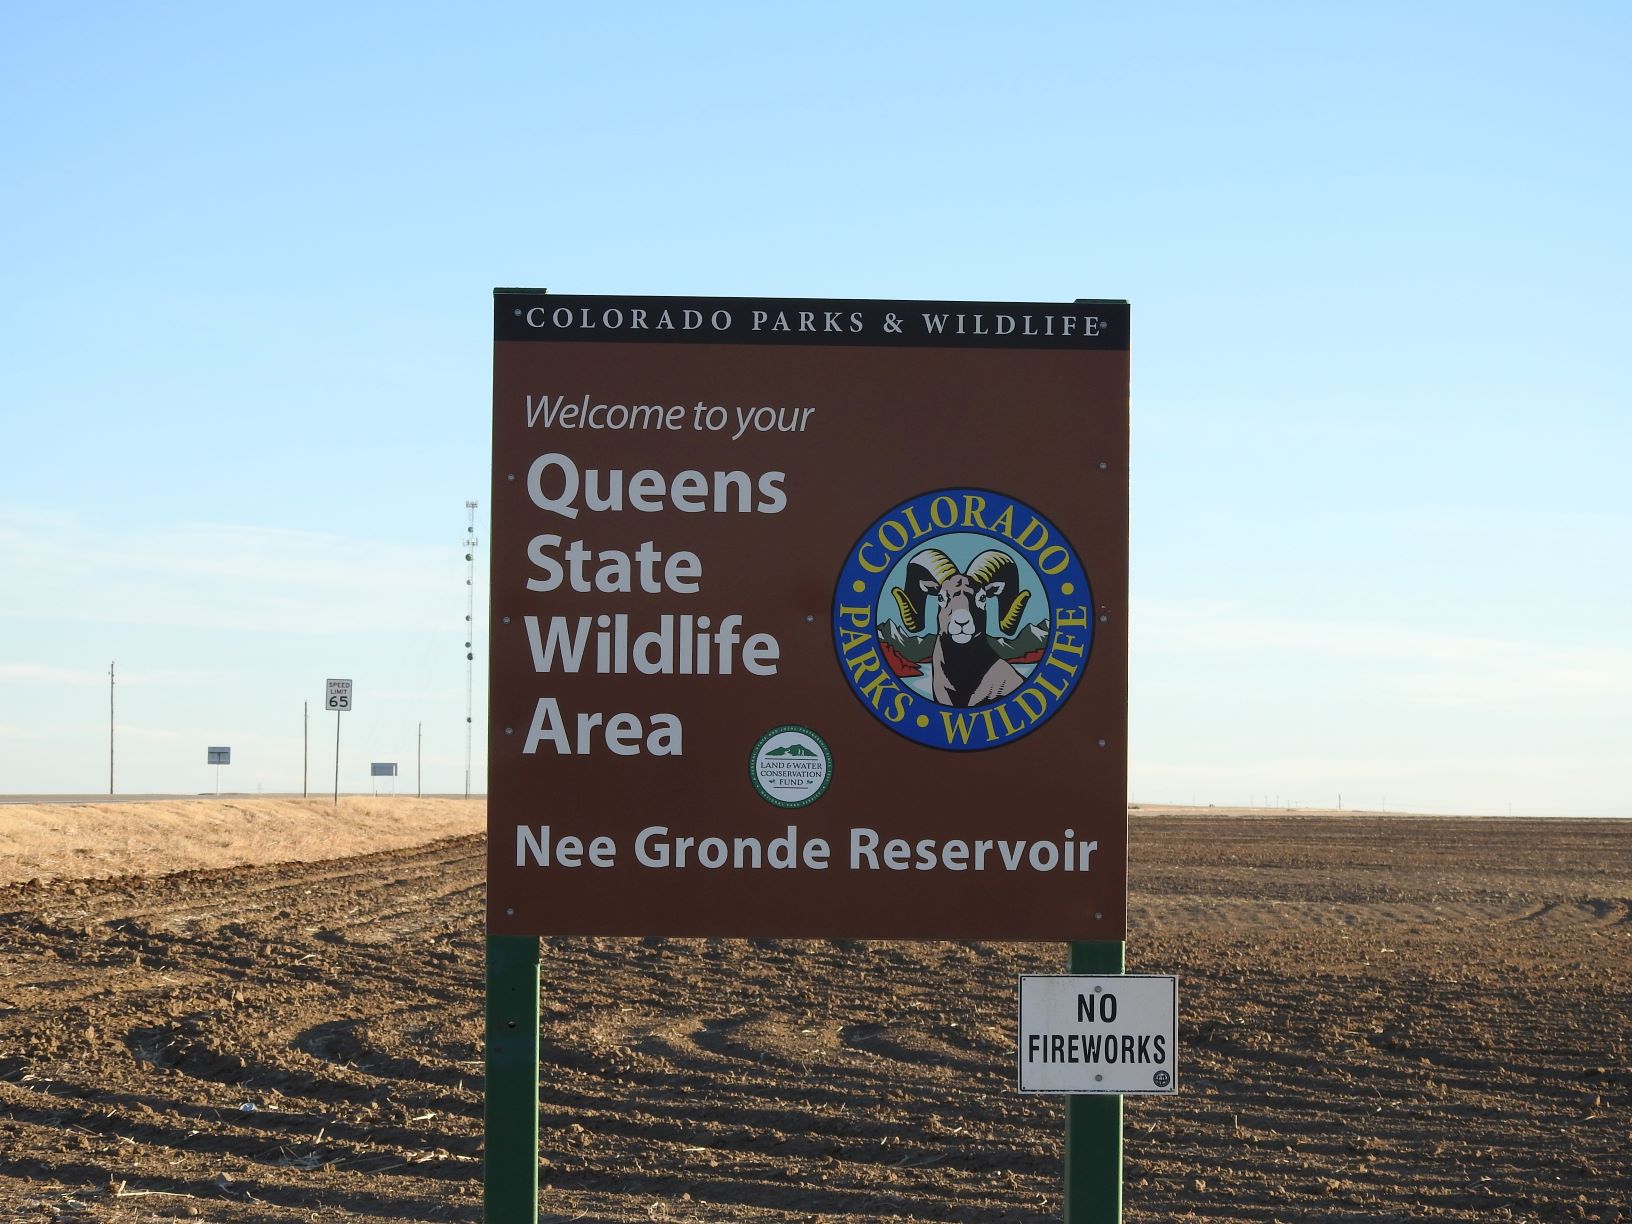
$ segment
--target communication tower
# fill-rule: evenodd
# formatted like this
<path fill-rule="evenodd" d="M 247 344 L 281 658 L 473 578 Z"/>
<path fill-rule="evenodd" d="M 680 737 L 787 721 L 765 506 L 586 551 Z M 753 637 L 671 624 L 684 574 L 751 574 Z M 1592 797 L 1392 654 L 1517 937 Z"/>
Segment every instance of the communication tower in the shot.
<path fill-rule="evenodd" d="M 475 555 L 478 539 L 475 529 L 475 517 L 478 501 L 467 500 L 465 504 L 467 512 L 467 527 L 464 542 L 466 549 L 465 558 L 467 565 L 467 602 L 465 643 L 466 657 L 466 696 L 465 773 L 464 798 L 470 798 L 473 724 L 474 626 L 474 589 Z"/>

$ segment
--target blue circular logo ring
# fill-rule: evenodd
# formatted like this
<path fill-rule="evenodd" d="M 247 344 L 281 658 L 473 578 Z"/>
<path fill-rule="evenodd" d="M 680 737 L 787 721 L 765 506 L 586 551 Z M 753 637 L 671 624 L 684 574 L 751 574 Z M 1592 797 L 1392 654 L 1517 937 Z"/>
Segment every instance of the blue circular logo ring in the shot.
<path fill-rule="evenodd" d="M 838 578 L 833 605 L 834 645 L 848 686 L 872 715 L 898 734 L 926 746 L 950 751 L 979 751 L 1016 741 L 1047 722 L 1073 693 L 1087 665 L 1093 640 L 1094 606 L 1087 575 L 1074 548 L 1054 524 L 1020 500 L 982 488 L 951 488 L 926 492 L 899 504 L 875 521 L 851 548 Z"/>

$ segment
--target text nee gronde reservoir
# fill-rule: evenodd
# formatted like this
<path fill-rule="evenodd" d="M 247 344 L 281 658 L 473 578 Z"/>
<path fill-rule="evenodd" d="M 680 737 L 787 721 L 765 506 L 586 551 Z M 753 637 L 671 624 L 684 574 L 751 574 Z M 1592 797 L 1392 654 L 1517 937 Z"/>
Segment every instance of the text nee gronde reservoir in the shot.
<path fill-rule="evenodd" d="M 1080 840 L 1070 827 L 1051 839 L 916 839 L 886 838 L 870 827 L 852 827 L 843 842 L 844 855 L 835 863 L 833 845 L 826 837 L 805 835 L 797 825 L 788 825 L 780 836 L 699 837 L 678 833 L 664 825 L 649 825 L 635 835 L 629 849 L 638 865 L 652 869 L 824 871 L 835 865 L 853 871 L 1052 872 L 1088 872 L 1099 842 Z M 623 849 L 614 837 L 558 833 L 551 825 L 515 825 L 515 866 L 519 868 L 589 869 L 614 867 Z"/>

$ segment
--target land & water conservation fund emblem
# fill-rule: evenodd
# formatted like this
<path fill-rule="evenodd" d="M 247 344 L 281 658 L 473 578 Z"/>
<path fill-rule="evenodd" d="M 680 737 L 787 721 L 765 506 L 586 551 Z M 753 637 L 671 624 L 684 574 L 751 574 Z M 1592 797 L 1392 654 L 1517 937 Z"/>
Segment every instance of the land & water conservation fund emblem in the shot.
<path fill-rule="evenodd" d="M 836 651 L 852 691 L 881 722 L 906 738 L 939 749 L 967 751 L 997 747 L 1033 732 L 1057 712 L 1081 680 L 1093 641 L 1093 604 L 1086 573 L 1074 549 L 1054 525 L 1023 502 L 989 490 L 955 488 L 924 493 L 898 505 L 873 523 L 850 550 L 835 590 L 833 624 Z"/>
<path fill-rule="evenodd" d="M 770 730 L 760 737 L 750 754 L 749 769 L 750 780 L 761 797 L 778 807 L 791 808 L 804 807 L 818 799 L 826 790 L 832 775 L 832 757 L 827 744 L 811 729 L 797 725 L 783 725 Z"/>

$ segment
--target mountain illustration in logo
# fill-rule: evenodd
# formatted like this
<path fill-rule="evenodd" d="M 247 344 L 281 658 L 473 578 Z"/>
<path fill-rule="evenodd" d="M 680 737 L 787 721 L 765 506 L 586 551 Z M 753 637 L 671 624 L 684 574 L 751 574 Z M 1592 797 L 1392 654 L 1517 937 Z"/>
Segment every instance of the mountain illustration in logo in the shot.
<path fill-rule="evenodd" d="M 796 743 L 787 746 L 768 750 L 764 755 L 768 757 L 777 757 L 816 758 L 818 754 L 802 745 Z"/>
<path fill-rule="evenodd" d="M 906 678 L 922 676 L 925 664 L 933 655 L 937 634 L 933 632 L 917 635 L 909 634 L 895 620 L 883 620 L 877 628 L 877 638 L 884 658 L 896 676 Z M 1017 665 L 1033 664 L 1041 660 L 1050 639 L 1051 623 L 1047 618 L 1026 626 L 1013 639 L 994 635 L 982 635 L 995 656 Z"/>

